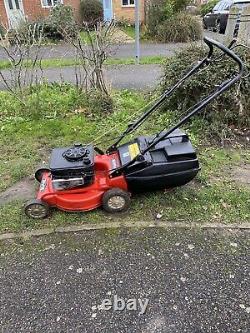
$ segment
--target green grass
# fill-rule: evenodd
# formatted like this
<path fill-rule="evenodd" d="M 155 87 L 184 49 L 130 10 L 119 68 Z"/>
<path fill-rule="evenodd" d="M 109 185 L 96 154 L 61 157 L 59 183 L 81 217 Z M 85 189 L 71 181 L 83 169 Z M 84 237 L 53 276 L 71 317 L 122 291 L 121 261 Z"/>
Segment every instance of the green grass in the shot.
<path fill-rule="evenodd" d="M 0 169 L 0 192 L 23 178 L 32 175 L 36 167 L 43 161 L 48 161 L 51 149 L 58 146 L 67 146 L 77 141 L 90 142 L 103 135 L 100 146 L 104 148 L 108 146 L 108 140 L 117 135 L 125 127 L 131 117 L 135 118 L 141 112 L 137 111 L 146 105 L 149 96 L 133 92 L 125 91 L 113 93 L 114 111 L 110 114 L 100 110 L 99 97 L 95 102 L 86 98 L 69 85 L 49 85 L 42 87 L 38 101 L 36 89 L 26 99 L 26 106 L 22 105 L 6 92 L 0 92 L 1 113 L 0 118 L 0 148 L 1 152 Z M 157 192 L 138 195 L 133 198 L 130 212 L 120 216 L 107 216 L 109 220 L 146 220 L 155 219 L 158 213 L 162 214 L 162 219 L 170 221 L 222 222 L 226 223 L 250 221 L 250 189 L 234 182 L 232 176 L 233 170 L 243 163 L 250 163 L 250 150 L 239 148 L 224 149 L 217 147 L 203 147 L 201 139 L 204 135 L 204 129 L 201 122 L 197 121 L 188 130 L 193 142 L 197 147 L 202 168 L 195 182 L 170 192 Z M 97 210 L 87 213 L 71 214 L 55 211 L 49 219 L 37 221 L 26 218 L 22 211 L 23 202 L 21 200 L 0 207 L 0 232 L 61 225 L 104 221 L 107 217 L 102 210 Z M 158 113 L 136 134 L 149 133 L 155 133 L 164 126 L 170 124 L 175 115 L 167 113 Z M 108 129 L 110 133 L 105 134 Z"/>
<path fill-rule="evenodd" d="M 133 26 L 123 25 L 125 26 L 121 26 L 120 29 L 130 37 L 134 39 L 135 37 L 135 27 Z"/>
<path fill-rule="evenodd" d="M 50 68 L 58 68 L 78 65 L 81 64 L 74 59 L 67 59 L 53 58 L 51 59 L 44 59 L 41 61 L 41 65 L 43 69 Z M 110 58 L 106 60 L 105 64 L 108 65 L 128 65 L 135 64 L 135 58 L 130 57 L 132 58 Z M 142 57 L 140 60 L 140 64 L 162 64 L 166 58 L 162 56 L 148 56 L 146 57 Z M 0 63 L 0 70 L 9 69 L 13 66 L 11 64 L 9 61 L 1 60 Z M 33 65 L 31 61 L 27 61 L 24 65 L 29 68 Z M 37 64 L 36 67 L 40 66 L 40 64 Z"/>
<path fill-rule="evenodd" d="M 122 25 L 118 27 L 118 28 L 126 34 L 133 39 L 135 38 L 135 27 L 132 25 Z M 80 34 L 80 36 L 83 42 L 86 42 L 84 43 L 89 44 L 89 41 L 87 33 L 85 31 L 81 31 Z M 145 36 L 144 31 L 140 30 L 140 37 L 141 41 L 145 41 L 146 40 Z M 91 35 L 94 36 L 94 32 L 91 32 Z"/>
<path fill-rule="evenodd" d="M 134 39 L 135 39 L 135 28 L 132 24 L 131 26 L 129 25 L 125 25 L 118 27 L 130 37 Z M 150 40 L 149 39 L 146 35 L 144 30 L 142 29 L 140 29 L 140 41 L 143 42 L 148 42 L 152 41 Z"/>
<path fill-rule="evenodd" d="M 90 43 L 87 32 L 85 31 L 81 31 L 80 33 L 80 37 L 84 43 L 89 44 L 90 44 Z M 91 32 L 90 33 L 91 37 L 94 37 L 95 32 L 93 31 Z"/>

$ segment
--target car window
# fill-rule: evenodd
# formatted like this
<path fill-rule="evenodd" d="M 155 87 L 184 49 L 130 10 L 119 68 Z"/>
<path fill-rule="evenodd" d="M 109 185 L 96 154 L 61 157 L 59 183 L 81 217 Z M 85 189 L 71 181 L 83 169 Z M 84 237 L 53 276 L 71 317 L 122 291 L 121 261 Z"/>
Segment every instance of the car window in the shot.
<path fill-rule="evenodd" d="M 226 1 L 223 3 L 223 7 L 222 10 L 229 10 L 231 6 L 233 3 L 233 1 Z"/>
<path fill-rule="evenodd" d="M 229 10 L 231 5 L 232 5 L 233 1 L 234 0 L 229 1 L 231 0 L 222 0 L 224 1 L 220 1 L 214 8 L 213 11 L 216 11 Z"/>
<path fill-rule="evenodd" d="M 218 11 L 221 5 L 221 2 L 219 2 L 213 9 L 213 11 Z"/>

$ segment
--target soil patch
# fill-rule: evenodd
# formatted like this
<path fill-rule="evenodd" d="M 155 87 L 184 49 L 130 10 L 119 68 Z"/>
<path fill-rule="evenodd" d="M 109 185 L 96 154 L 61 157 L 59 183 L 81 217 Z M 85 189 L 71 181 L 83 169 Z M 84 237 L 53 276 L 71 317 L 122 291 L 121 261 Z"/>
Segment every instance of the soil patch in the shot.
<path fill-rule="evenodd" d="M 242 184 L 248 187 L 250 187 L 250 164 L 245 164 L 237 167 L 237 169 L 235 169 L 232 176 L 233 176 L 233 180 L 238 183 Z"/>
<path fill-rule="evenodd" d="M 34 198 L 35 194 L 35 181 L 32 179 L 26 178 L 12 186 L 5 191 L 1 193 L 0 194 L 0 205 L 6 204 L 12 201 L 23 199 L 21 200 L 26 200 Z"/>

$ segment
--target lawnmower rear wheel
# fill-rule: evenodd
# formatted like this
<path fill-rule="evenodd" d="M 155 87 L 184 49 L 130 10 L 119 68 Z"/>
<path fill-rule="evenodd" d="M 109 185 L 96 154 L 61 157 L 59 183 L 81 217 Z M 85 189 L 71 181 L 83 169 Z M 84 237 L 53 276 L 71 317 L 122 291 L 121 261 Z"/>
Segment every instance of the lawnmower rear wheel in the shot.
<path fill-rule="evenodd" d="M 35 173 L 35 179 L 40 183 L 41 183 L 44 171 L 45 172 L 50 172 L 50 169 L 47 167 L 42 167 L 38 169 L 37 169 Z"/>
<path fill-rule="evenodd" d="M 110 213 L 124 212 L 125 211 L 129 208 L 131 199 L 130 200 L 130 195 L 127 191 L 117 188 L 113 188 L 104 193 L 102 200 L 102 205 L 104 210 Z"/>
<path fill-rule="evenodd" d="M 36 219 L 41 219 L 46 218 L 49 214 L 49 208 L 48 204 L 40 200 L 33 199 L 26 203 L 24 210 L 26 215 L 31 218 Z"/>

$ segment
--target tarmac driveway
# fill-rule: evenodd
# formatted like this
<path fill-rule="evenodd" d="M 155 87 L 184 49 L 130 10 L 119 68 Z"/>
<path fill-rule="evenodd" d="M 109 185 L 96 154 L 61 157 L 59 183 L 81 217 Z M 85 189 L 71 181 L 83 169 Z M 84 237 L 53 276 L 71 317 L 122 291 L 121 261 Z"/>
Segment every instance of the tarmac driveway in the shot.
<path fill-rule="evenodd" d="M 151 229 L 141 230 L 126 229 L 103 231 L 93 231 L 34 239 L 23 244 L 9 244 L 1 246 L 0 273 L 0 325 L 2 333 L 74 332 L 131 333 L 137 332 L 146 333 L 248 333 L 250 328 L 249 273 L 249 234 L 245 232 L 205 231 L 178 229 Z M 145 314 L 140 313 L 139 300 L 149 299 Z M 136 300 L 137 308 L 128 308 L 128 299 Z M 103 309 L 103 300 L 112 304 L 110 309 Z M 114 310 L 114 303 L 120 299 L 119 307 Z M 120 310 L 125 303 L 125 308 Z"/>

